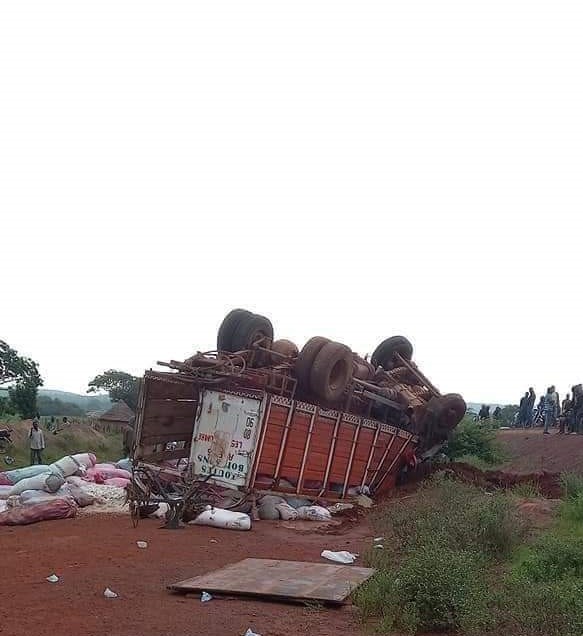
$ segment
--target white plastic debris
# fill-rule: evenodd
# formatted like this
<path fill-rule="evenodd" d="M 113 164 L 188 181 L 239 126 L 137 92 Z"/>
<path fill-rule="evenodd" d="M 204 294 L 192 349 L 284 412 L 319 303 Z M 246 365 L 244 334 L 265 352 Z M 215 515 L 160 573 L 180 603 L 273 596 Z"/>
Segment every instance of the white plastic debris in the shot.
<path fill-rule="evenodd" d="M 148 547 L 148 543 L 145 541 L 137 541 L 136 543 L 138 548 L 142 549 L 146 549 Z"/>
<path fill-rule="evenodd" d="M 104 597 L 109 599 L 113 599 L 118 598 L 118 594 L 108 588 L 106 588 L 104 592 Z"/>
<path fill-rule="evenodd" d="M 205 603 L 206 602 L 207 602 L 213 599 L 212 595 L 204 591 L 203 591 L 201 595 L 201 602 Z"/>
<path fill-rule="evenodd" d="M 384 549 L 384 546 L 381 544 L 376 544 L 372 547 L 375 549 Z"/>
<path fill-rule="evenodd" d="M 211 539 L 210 542 L 211 543 L 216 544 L 219 542 L 215 539 Z"/>
<path fill-rule="evenodd" d="M 244 636 L 261 636 L 261 635 L 254 632 L 253 632 L 250 627 L 245 633 Z"/>
<path fill-rule="evenodd" d="M 375 539 L 374 537 L 374 542 L 377 543 L 382 542 L 384 541 L 384 537 L 376 537 Z"/>
<path fill-rule="evenodd" d="M 333 551 L 325 550 L 320 554 L 324 558 L 338 563 L 345 564 L 352 564 L 358 556 L 357 554 L 354 554 L 347 551 L 339 551 L 335 552 Z"/>
<path fill-rule="evenodd" d="M 59 577 L 54 574 L 53 574 L 46 578 L 46 580 L 50 583 L 56 583 L 59 581 Z"/>

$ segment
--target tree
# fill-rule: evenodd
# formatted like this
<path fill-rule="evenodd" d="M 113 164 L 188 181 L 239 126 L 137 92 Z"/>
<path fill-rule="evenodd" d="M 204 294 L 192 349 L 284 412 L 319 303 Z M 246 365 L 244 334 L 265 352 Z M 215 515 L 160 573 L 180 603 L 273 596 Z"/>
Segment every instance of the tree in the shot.
<path fill-rule="evenodd" d="M 9 384 L 8 393 L 10 406 L 22 416 L 27 418 L 34 417 L 36 410 L 36 404 L 38 387 L 43 385 L 43 381 L 38 369 L 38 364 L 30 358 L 19 356 L 17 351 L 13 349 L 4 341 L 0 340 L 0 385 Z"/>
<path fill-rule="evenodd" d="M 115 402 L 123 400 L 134 412 L 137 408 L 139 388 L 139 378 L 122 371 L 111 369 L 95 377 L 89 384 L 88 393 L 96 393 L 101 390 L 107 391 L 111 400 Z"/>
<path fill-rule="evenodd" d="M 32 383 L 37 382 L 37 386 L 42 386 L 42 381 L 38 369 L 38 364 L 30 358 L 19 356 L 16 350 L 12 349 L 5 341 L 0 340 L 0 385 L 28 380 Z"/>

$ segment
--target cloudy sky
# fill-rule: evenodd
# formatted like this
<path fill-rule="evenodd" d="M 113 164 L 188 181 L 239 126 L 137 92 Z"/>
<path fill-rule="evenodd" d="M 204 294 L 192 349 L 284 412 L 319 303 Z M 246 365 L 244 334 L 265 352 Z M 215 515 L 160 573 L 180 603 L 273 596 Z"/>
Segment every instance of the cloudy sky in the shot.
<path fill-rule="evenodd" d="M 583 378 L 581 275 L 583 236 L 583 8 L 580 3 L 556 0 L 247 1 L 194 2 L 109 0 L 5 0 L 0 7 L 0 338 L 39 361 L 47 387 L 83 392 L 95 373 L 114 366 L 137 374 L 163 360 L 215 347 L 216 328 L 227 311 L 240 305 L 271 317 L 278 335 L 302 343 L 312 335 L 327 335 L 364 354 L 389 335 L 404 334 L 414 342 L 417 362 L 443 391 L 459 391 L 469 400 L 511 401 L 532 384 L 539 390 L 554 382 L 562 392 Z"/>

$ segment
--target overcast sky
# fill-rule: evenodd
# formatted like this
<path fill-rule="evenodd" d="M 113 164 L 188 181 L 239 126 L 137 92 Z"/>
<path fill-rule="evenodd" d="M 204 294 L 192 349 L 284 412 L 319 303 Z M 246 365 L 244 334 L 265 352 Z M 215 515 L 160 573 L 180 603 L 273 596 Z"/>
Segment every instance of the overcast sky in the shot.
<path fill-rule="evenodd" d="M 0 338 L 39 361 L 46 387 L 83 392 L 94 374 L 114 366 L 137 374 L 163 360 L 215 347 L 217 327 L 228 309 L 241 306 L 271 317 L 277 334 L 302 344 L 313 335 L 329 336 L 364 354 L 389 335 L 404 334 L 414 342 L 416 361 L 444 392 L 461 392 L 468 400 L 515 401 L 531 383 L 539 392 L 553 382 L 562 392 L 583 379 L 581 276 L 583 237 L 583 7 L 580 2 L 527 0 L 257 1 L 186 2 L 110 0 L 88 1 L 4 0 L 0 6 Z"/>

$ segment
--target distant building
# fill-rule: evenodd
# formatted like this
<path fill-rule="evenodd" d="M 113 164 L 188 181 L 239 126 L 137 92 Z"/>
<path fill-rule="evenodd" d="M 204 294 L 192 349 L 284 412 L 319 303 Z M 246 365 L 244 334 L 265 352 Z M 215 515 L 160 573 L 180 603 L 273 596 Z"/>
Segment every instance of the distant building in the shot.
<path fill-rule="evenodd" d="M 98 420 L 99 428 L 104 431 L 122 431 L 126 425 L 129 424 L 130 420 L 135 414 L 123 400 L 118 402 L 114 403 L 112 407 L 104 413 L 100 414 Z"/>

